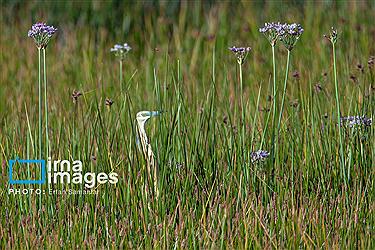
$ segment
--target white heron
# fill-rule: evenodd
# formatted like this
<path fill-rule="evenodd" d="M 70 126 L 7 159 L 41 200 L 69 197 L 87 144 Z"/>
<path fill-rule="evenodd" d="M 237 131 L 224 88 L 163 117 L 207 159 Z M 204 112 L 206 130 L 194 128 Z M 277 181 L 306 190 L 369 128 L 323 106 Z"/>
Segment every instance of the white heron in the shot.
<path fill-rule="evenodd" d="M 152 149 L 150 142 L 146 134 L 145 129 L 145 122 L 152 117 L 158 116 L 163 112 L 161 111 L 139 111 L 136 116 L 138 132 L 139 139 L 141 144 L 143 153 L 147 163 L 147 167 L 148 175 L 150 180 L 153 180 L 154 184 L 154 189 L 156 196 L 157 199 L 159 195 L 159 194 L 157 182 L 157 174 L 158 170 L 157 161 L 153 152 Z"/>

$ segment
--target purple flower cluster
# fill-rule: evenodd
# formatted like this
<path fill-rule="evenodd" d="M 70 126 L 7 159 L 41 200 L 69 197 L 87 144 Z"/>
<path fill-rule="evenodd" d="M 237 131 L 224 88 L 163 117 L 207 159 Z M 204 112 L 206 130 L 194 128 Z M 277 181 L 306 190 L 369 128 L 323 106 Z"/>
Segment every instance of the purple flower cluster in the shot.
<path fill-rule="evenodd" d="M 54 34 L 57 30 L 57 29 L 52 26 L 45 25 L 47 24 L 45 23 L 35 23 L 28 32 L 28 37 L 32 37 L 34 40 L 38 49 L 42 49 L 46 48 L 47 45 L 50 40 Z"/>
<path fill-rule="evenodd" d="M 266 23 L 265 22 L 264 27 L 263 27 L 259 29 L 259 32 L 263 33 L 272 32 L 277 32 L 281 25 L 281 23 L 280 22 L 276 23 L 272 22 L 270 23 Z"/>
<path fill-rule="evenodd" d="M 251 50 L 251 48 L 249 47 L 238 47 L 232 46 L 234 47 L 229 47 L 229 50 L 233 52 L 236 56 L 237 58 L 237 62 L 241 65 L 243 64 L 248 54 Z"/>
<path fill-rule="evenodd" d="M 109 50 L 114 53 L 116 57 L 117 57 L 121 60 L 123 60 L 124 59 L 126 54 L 132 49 L 127 43 L 122 44 L 124 45 L 118 44 L 114 45 L 114 47 Z"/>
<path fill-rule="evenodd" d="M 280 33 L 282 33 L 282 25 L 280 22 L 276 23 L 272 22 L 273 23 L 265 23 L 264 27 L 260 28 L 259 31 L 265 35 L 273 47 L 276 43 L 279 37 Z"/>
<path fill-rule="evenodd" d="M 350 116 L 346 117 L 341 117 L 340 120 L 341 126 L 347 126 L 351 128 L 358 126 L 370 127 L 372 124 L 372 118 L 369 118 L 365 116 Z"/>
<path fill-rule="evenodd" d="M 285 34 L 296 36 L 300 37 L 299 36 L 304 32 L 304 30 L 300 24 L 292 23 L 294 24 L 283 24 L 282 30 L 286 33 Z M 283 33 L 282 35 L 284 35 Z"/>
<path fill-rule="evenodd" d="M 282 41 L 285 46 L 289 51 L 292 50 L 297 41 L 302 34 L 304 30 L 300 24 L 292 23 L 294 24 L 286 24 L 288 23 L 281 24 L 280 22 L 276 23 L 271 22 L 273 23 L 265 23 L 264 27 L 260 28 L 259 31 L 264 34 L 265 34 L 272 46 L 276 46 L 275 45 L 278 39 Z"/>
<path fill-rule="evenodd" d="M 291 51 L 294 47 L 298 40 L 302 34 L 304 30 L 300 24 L 292 23 L 294 24 L 283 24 L 280 32 L 279 35 L 281 41 L 288 50 Z"/>
<path fill-rule="evenodd" d="M 251 152 L 251 154 L 250 155 L 252 163 L 254 163 L 258 161 L 263 161 L 269 156 L 269 152 L 261 150 L 257 150 L 259 151 Z"/>

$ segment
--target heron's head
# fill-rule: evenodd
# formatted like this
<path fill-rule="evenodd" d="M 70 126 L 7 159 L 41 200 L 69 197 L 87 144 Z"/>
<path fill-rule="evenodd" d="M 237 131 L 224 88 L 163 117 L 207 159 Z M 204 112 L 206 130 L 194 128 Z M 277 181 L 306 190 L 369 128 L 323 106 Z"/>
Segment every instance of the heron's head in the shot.
<path fill-rule="evenodd" d="M 162 114 L 162 111 L 141 111 L 137 113 L 136 118 L 138 123 L 144 125 L 145 122 L 152 117 L 156 116 L 160 116 L 158 115 Z"/>

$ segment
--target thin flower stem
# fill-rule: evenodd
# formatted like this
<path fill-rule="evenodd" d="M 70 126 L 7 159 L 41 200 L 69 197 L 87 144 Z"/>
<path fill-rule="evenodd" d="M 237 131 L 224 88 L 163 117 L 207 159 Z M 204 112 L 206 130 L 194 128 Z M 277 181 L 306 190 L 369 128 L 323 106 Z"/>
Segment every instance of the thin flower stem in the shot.
<path fill-rule="evenodd" d="M 46 60 L 46 49 L 43 49 L 43 66 L 44 84 L 44 88 L 45 114 L 45 124 L 46 142 L 46 146 L 45 144 L 46 150 L 46 157 L 50 156 L 49 155 L 49 145 L 48 126 L 48 114 L 47 95 L 47 83 Z"/>
<path fill-rule="evenodd" d="M 272 136 L 272 160 L 274 163 L 275 155 L 275 136 L 276 110 L 276 106 L 277 102 L 276 97 L 276 69 L 275 50 L 275 45 L 272 45 L 272 52 L 273 70 L 273 122 L 272 127 L 273 125 Z"/>
<path fill-rule="evenodd" d="M 275 50 L 274 45 L 272 45 L 272 49 L 273 67 L 273 120 L 272 127 L 273 125 L 272 136 L 272 159 L 274 159 L 274 135 L 275 127 L 276 107 L 276 75 L 275 56 Z M 266 122 L 264 131 L 263 132 L 260 145 L 259 150 L 262 150 L 263 145 L 265 136 L 267 131 L 269 120 L 271 112 L 269 112 Z"/>
<path fill-rule="evenodd" d="M 41 72 L 41 50 L 42 49 L 38 48 L 38 105 L 39 127 L 39 159 L 42 159 L 42 88 L 41 86 L 42 82 L 41 77 L 42 79 Z M 41 194 L 39 197 L 39 210 L 42 205 Z"/>
<path fill-rule="evenodd" d="M 122 89 L 122 60 L 119 60 L 119 66 L 120 70 L 119 71 L 119 76 L 120 86 Z"/>
<path fill-rule="evenodd" d="M 276 69 L 275 52 L 275 47 L 276 46 L 272 45 L 272 51 L 273 69 L 273 123 L 275 123 L 276 111 Z M 273 126 L 275 126 L 274 124 Z"/>
<path fill-rule="evenodd" d="M 38 122 L 39 128 L 39 159 L 42 159 L 42 90 L 41 86 L 42 82 L 41 78 L 41 50 L 42 49 L 38 48 L 38 114 L 39 124 Z"/>
<path fill-rule="evenodd" d="M 256 109 L 254 116 L 254 118 L 253 122 L 252 127 L 255 128 L 256 126 L 257 115 L 258 113 Z M 262 89 L 261 86 L 260 86 L 257 99 L 256 107 L 260 106 L 259 105 L 259 101 L 260 99 L 261 89 Z M 255 129 L 254 129 L 252 131 L 251 141 L 251 145 L 253 146 L 253 144 L 252 144 L 254 140 Z M 262 147 L 264 136 L 265 133 L 263 133 L 261 140 L 261 144 L 260 148 Z M 266 129 L 267 127 L 268 122 L 269 118 L 269 114 L 266 122 Z M 254 147 L 250 147 L 252 148 Z"/>
<path fill-rule="evenodd" d="M 277 136 L 278 138 L 281 122 L 284 106 L 285 97 L 286 93 L 287 82 L 288 78 L 288 74 L 290 58 L 290 50 L 288 50 L 287 58 L 287 62 L 285 74 L 285 78 L 283 92 L 281 106 L 278 122 L 277 132 Z"/>
<path fill-rule="evenodd" d="M 241 102 L 242 120 L 242 151 L 243 153 L 245 148 L 245 108 L 243 100 L 243 81 L 242 68 L 242 64 L 239 64 L 239 68 L 240 82 L 240 94 Z M 244 153 L 243 154 L 243 158 L 244 157 Z"/>
<path fill-rule="evenodd" d="M 263 146 L 264 140 L 267 130 L 269 121 L 270 115 L 271 112 L 268 112 L 267 118 L 264 131 L 263 132 L 260 145 L 259 150 L 261 150 Z"/>
<path fill-rule="evenodd" d="M 341 130 L 340 111 L 339 95 L 338 90 L 337 72 L 336 65 L 336 58 L 335 47 L 335 43 L 332 43 L 333 59 L 334 78 L 335 84 L 335 91 L 336 99 L 337 113 L 338 129 L 339 133 L 340 153 L 341 164 L 342 173 L 344 180 L 345 185 L 346 185 L 345 166 L 343 148 L 342 137 Z"/>
<path fill-rule="evenodd" d="M 240 82 L 241 98 L 241 103 L 242 115 L 242 119 L 244 119 L 244 114 L 245 116 L 244 110 L 243 95 L 243 81 L 242 68 L 242 64 L 240 64 L 239 72 L 240 78 Z"/>

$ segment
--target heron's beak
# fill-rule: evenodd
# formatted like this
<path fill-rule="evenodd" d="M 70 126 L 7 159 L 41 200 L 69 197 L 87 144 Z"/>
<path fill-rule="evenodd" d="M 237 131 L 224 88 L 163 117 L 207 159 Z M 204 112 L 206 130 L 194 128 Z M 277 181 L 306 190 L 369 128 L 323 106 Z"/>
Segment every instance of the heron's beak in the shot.
<path fill-rule="evenodd" d="M 150 114 L 151 117 L 156 116 L 158 116 L 162 114 L 163 113 L 165 112 L 163 111 L 151 111 L 151 116 Z"/>

